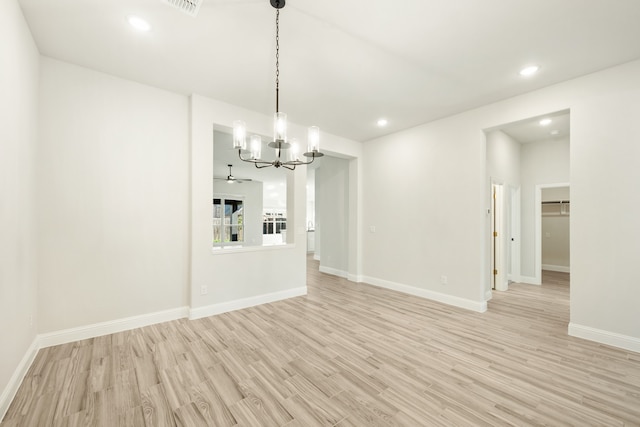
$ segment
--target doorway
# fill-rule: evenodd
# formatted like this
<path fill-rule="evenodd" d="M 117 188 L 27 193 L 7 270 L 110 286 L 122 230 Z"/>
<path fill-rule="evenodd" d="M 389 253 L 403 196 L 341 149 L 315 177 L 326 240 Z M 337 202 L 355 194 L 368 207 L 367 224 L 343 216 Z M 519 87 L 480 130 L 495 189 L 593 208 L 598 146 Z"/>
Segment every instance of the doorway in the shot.
<path fill-rule="evenodd" d="M 542 269 L 564 267 L 565 263 L 547 259 L 543 262 L 542 245 L 555 236 L 556 232 L 550 232 L 550 238 L 542 234 L 542 209 L 543 189 L 569 187 L 569 175 L 570 111 L 564 110 L 531 118 L 485 130 L 486 142 L 486 167 L 488 190 L 486 233 L 487 239 L 486 275 L 485 300 L 491 299 L 491 291 L 507 291 L 511 282 L 538 285 L 542 283 Z M 564 216 L 569 208 L 567 197 L 556 197 L 552 200 L 545 198 L 549 210 L 553 206 L 562 206 Z M 557 237 L 567 237 L 561 231 Z M 568 237 L 563 241 L 569 245 Z"/>
<path fill-rule="evenodd" d="M 549 272 L 570 273 L 570 183 L 536 185 L 536 235 L 537 239 L 536 246 L 537 250 L 536 257 L 536 277 L 542 284 L 543 272 Z"/>
<path fill-rule="evenodd" d="M 313 206 L 315 210 L 314 219 L 314 243 L 313 258 L 319 261 L 319 271 L 344 278 L 349 278 L 349 254 L 352 244 L 349 239 L 350 231 L 350 218 L 352 214 L 350 210 L 350 159 L 340 158 L 328 154 L 323 157 L 314 170 L 314 201 Z"/>

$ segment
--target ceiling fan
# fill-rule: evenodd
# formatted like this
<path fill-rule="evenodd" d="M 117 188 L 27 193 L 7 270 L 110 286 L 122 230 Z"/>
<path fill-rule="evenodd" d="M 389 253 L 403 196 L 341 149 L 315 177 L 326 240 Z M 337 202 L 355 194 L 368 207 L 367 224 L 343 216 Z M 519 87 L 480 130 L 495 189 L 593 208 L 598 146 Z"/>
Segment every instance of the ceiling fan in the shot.
<path fill-rule="evenodd" d="M 218 180 L 223 180 L 227 182 L 228 183 L 240 183 L 252 181 L 252 179 L 247 179 L 237 178 L 232 175 L 232 173 L 231 169 L 233 165 L 232 164 L 228 164 L 229 170 L 229 174 L 226 178 L 216 177 L 214 178 Z"/>

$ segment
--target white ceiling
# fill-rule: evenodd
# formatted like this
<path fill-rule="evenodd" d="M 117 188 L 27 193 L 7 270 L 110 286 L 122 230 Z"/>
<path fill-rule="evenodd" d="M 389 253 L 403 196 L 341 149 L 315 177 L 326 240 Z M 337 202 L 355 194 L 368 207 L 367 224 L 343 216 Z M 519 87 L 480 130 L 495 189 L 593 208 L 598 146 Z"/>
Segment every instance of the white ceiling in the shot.
<path fill-rule="evenodd" d="M 281 15 L 281 110 L 287 113 L 291 121 L 304 125 L 319 125 L 323 131 L 363 141 L 625 62 L 640 58 L 640 0 L 343 0 L 339 1 L 289 0 Z M 19 0 L 38 46 L 42 54 L 121 77 L 185 94 L 197 93 L 268 114 L 274 112 L 274 52 L 275 12 L 267 0 L 205 0 L 197 17 L 190 17 L 158 0 Z M 128 14 L 138 14 L 153 25 L 149 33 L 136 33 L 125 20 Z M 524 79 L 517 74 L 523 66 L 535 63 L 543 67 L 534 78 Z M 387 128 L 377 128 L 375 122 L 384 115 L 389 121 Z"/>
<path fill-rule="evenodd" d="M 570 137 L 570 114 L 567 110 L 527 119 L 521 121 L 503 125 L 499 129 L 506 133 L 521 143 L 529 143 L 551 139 L 565 138 Z M 549 124 L 541 124 L 541 120 L 550 120 Z"/>

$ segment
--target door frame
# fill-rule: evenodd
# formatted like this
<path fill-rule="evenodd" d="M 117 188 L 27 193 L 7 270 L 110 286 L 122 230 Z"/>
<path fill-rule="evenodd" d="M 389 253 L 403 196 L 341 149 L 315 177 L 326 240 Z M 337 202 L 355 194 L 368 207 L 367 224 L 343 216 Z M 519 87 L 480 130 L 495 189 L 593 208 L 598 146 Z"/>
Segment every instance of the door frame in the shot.
<path fill-rule="evenodd" d="M 491 178 L 490 193 L 491 212 L 490 221 L 490 245 L 491 249 L 490 256 L 490 290 L 504 291 L 508 290 L 507 251 L 508 246 L 507 241 L 505 198 L 505 191 L 507 187 L 503 181 Z M 493 270 L 498 270 L 496 275 Z M 497 232 L 497 236 L 494 236 L 494 232 Z"/>
<path fill-rule="evenodd" d="M 508 186 L 509 194 L 508 207 L 509 205 L 509 223 L 507 241 L 509 246 L 508 275 L 508 280 L 515 282 L 521 282 L 521 187 Z"/>

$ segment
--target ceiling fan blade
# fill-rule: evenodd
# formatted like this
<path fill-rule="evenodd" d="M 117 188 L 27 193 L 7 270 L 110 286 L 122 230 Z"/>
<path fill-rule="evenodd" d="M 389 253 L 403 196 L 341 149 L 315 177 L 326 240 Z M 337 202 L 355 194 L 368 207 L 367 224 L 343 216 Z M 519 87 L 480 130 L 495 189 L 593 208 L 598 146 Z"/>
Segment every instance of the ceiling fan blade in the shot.
<path fill-rule="evenodd" d="M 218 180 L 223 181 L 229 183 L 241 183 L 241 180 L 235 178 L 223 177 L 214 177 L 214 180 Z"/>
<path fill-rule="evenodd" d="M 241 183 L 247 181 L 252 181 L 252 179 L 245 179 L 237 178 L 232 175 L 232 169 L 233 165 L 231 164 L 226 165 L 229 169 L 229 174 L 226 178 L 220 177 L 214 177 L 214 179 L 223 180 L 228 182 L 229 183 Z"/>

